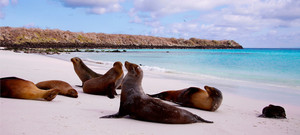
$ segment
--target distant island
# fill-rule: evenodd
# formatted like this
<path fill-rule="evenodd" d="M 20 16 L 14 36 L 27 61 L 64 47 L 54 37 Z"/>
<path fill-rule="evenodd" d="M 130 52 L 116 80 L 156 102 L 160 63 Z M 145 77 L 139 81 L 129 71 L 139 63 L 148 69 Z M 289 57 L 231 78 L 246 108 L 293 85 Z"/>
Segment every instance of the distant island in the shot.
<path fill-rule="evenodd" d="M 105 49 L 109 48 L 120 49 L 171 49 L 242 49 L 243 47 L 239 44 L 233 40 L 210 40 L 193 38 L 187 39 L 182 39 L 148 36 L 138 35 L 116 34 L 93 33 L 73 32 L 68 31 L 64 31 L 57 29 L 24 28 L 0 27 L 0 46 L 10 48 L 83 48 L 90 48 Z"/>

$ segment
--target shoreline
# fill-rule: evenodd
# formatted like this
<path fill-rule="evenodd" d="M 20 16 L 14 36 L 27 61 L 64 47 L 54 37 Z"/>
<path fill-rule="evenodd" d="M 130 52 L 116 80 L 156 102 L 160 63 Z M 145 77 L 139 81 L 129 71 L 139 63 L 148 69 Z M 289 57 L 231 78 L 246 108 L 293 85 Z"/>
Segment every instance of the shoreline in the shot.
<path fill-rule="evenodd" d="M 86 43 L 42 43 L 44 42 L 39 43 L 28 42 L 19 44 L 4 43 L 0 44 L 1 47 L 13 48 L 17 48 L 21 49 L 26 48 L 43 48 L 45 49 L 50 48 L 69 49 L 243 49 L 243 47 L 241 46 L 229 46 L 225 45 L 211 46 L 197 46 L 177 45 L 137 45 L 133 44 L 125 45 L 116 45 L 106 44 Z"/>
<path fill-rule="evenodd" d="M 222 77 L 220 76 L 206 75 L 199 73 L 184 72 L 180 71 L 167 69 L 149 65 L 142 65 L 141 68 L 145 71 L 158 74 L 163 74 L 171 78 L 181 79 L 188 80 L 195 86 L 202 87 L 206 84 L 207 85 L 223 88 L 225 91 L 245 97 L 257 99 L 266 99 L 271 102 L 275 102 L 281 99 L 281 103 L 290 104 L 299 106 L 300 99 L 296 97 L 300 96 L 300 87 L 292 85 L 284 84 L 279 84 L 275 82 L 260 82 L 247 79 L 242 80 L 240 79 Z M 82 60 L 89 66 L 93 65 L 94 67 L 101 66 L 112 66 L 113 61 L 103 61 L 87 59 Z M 45 56 L 61 60 L 68 61 L 71 57 L 75 57 L 77 55 L 81 56 L 81 53 L 76 53 L 74 54 L 61 54 L 64 56 L 58 55 L 45 55 Z M 246 90 L 241 90 L 240 88 L 244 88 Z M 268 93 L 268 95 L 264 94 Z M 235 87 L 240 87 L 238 88 Z"/>
<path fill-rule="evenodd" d="M 185 76 L 175 74 L 161 73 L 150 71 L 144 71 L 143 87 L 145 92 L 150 94 L 172 89 L 179 89 L 192 86 L 197 86 L 201 88 L 205 85 L 211 85 L 218 88 L 222 91 L 224 99 L 222 104 L 216 112 L 211 112 L 183 107 L 179 107 L 197 114 L 206 119 L 214 121 L 214 124 L 197 123 L 193 124 L 179 125 L 162 124 L 156 123 L 133 120 L 129 118 L 111 119 L 98 119 L 102 116 L 116 113 L 118 109 L 120 100 L 118 95 L 115 99 L 109 99 L 105 96 L 92 95 L 83 93 L 81 88 L 74 86 L 82 83 L 74 72 L 72 63 L 59 59 L 41 55 L 20 53 L 0 50 L 0 58 L 1 62 L 0 69 L 0 77 L 13 76 L 20 77 L 34 82 L 35 83 L 42 81 L 56 79 L 65 81 L 69 83 L 78 91 L 79 97 L 76 99 L 66 97 L 59 95 L 51 102 L 41 101 L 0 98 L 1 108 L 1 114 L 0 118 L 1 122 L 0 129 L 3 134 L 31 134 L 35 135 L 42 134 L 121 134 L 193 134 L 197 134 L 201 131 L 202 134 L 275 134 L 273 135 L 288 134 L 295 135 L 300 133 L 299 124 L 300 126 L 300 107 L 289 104 L 285 104 L 279 101 L 277 105 L 281 105 L 286 109 L 287 119 L 266 119 L 257 117 L 261 112 L 263 108 L 271 103 L 276 103 L 270 101 L 245 97 L 234 94 L 235 90 L 243 90 L 243 88 L 236 84 L 226 84 L 227 82 L 221 82 L 213 80 L 198 79 L 194 80 L 195 78 L 186 79 Z M 98 65 L 91 65 L 91 68 L 97 72 L 102 73 L 106 72 L 110 67 Z"/>

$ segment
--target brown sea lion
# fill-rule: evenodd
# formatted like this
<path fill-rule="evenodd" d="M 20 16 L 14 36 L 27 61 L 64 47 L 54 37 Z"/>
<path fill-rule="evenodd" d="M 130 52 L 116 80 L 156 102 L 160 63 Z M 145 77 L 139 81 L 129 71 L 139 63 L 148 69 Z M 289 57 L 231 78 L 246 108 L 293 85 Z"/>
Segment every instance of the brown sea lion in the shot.
<path fill-rule="evenodd" d="M 270 104 L 269 106 L 263 108 L 262 115 L 261 115 L 258 117 L 270 118 L 285 119 L 286 117 L 285 109 L 283 107 Z"/>
<path fill-rule="evenodd" d="M 60 91 L 56 89 L 52 89 L 48 91 L 42 90 L 36 87 L 36 86 L 33 82 L 22 79 L 15 77 L 8 77 L 4 78 L 0 78 L 1 89 L 1 97 L 15 98 L 22 99 L 43 99 L 49 101 L 53 100 L 59 92 Z"/>
<path fill-rule="evenodd" d="M 99 74 L 95 72 L 85 65 L 81 59 L 77 57 L 73 57 L 75 58 L 71 58 L 72 64 L 73 62 L 74 69 L 77 75 L 80 79 L 82 82 L 82 86 L 84 82 L 93 78 L 103 76 L 102 74 Z"/>
<path fill-rule="evenodd" d="M 176 124 L 185 124 L 190 123 L 203 122 L 212 123 L 211 121 L 207 121 L 196 115 L 192 113 L 187 111 L 165 103 L 160 100 L 150 97 L 144 93 L 142 86 L 141 87 L 143 76 L 143 72 L 141 68 L 137 65 L 126 61 L 125 66 L 128 72 L 123 80 L 122 85 L 121 99 L 120 104 L 119 111 L 117 114 L 100 117 L 103 118 L 119 118 L 128 115 L 132 118 L 146 121 L 163 123 Z"/>
<path fill-rule="evenodd" d="M 56 89 L 60 90 L 59 94 L 61 95 L 65 95 L 65 96 L 77 98 L 78 97 L 78 93 L 77 92 L 71 85 L 66 82 L 58 80 L 48 80 L 50 81 L 45 81 L 37 83 L 36 86 L 41 89 L 47 89 L 45 90 L 52 89 Z"/>
<path fill-rule="evenodd" d="M 219 90 L 213 87 L 205 86 L 204 88 L 205 90 L 195 87 L 192 87 L 180 90 L 175 90 L 165 91 L 157 94 L 151 95 L 148 96 L 154 97 L 161 98 L 159 99 L 170 101 L 180 105 L 183 106 L 195 108 L 210 111 L 214 111 L 218 109 L 222 102 L 223 97 L 222 96 L 222 92 Z"/>
<path fill-rule="evenodd" d="M 117 94 L 115 90 L 120 85 L 117 81 L 124 77 L 123 76 L 124 74 L 122 68 L 122 63 L 120 62 L 115 62 L 110 70 L 106 72 L 103 76 L 94 78 L 91 79 L 86 81 L 83 86 L 83 91 L 86 93 L 100 95 L 106 95 L 110 98 L 114 98 L 114 95 L 118 95 Z"/>

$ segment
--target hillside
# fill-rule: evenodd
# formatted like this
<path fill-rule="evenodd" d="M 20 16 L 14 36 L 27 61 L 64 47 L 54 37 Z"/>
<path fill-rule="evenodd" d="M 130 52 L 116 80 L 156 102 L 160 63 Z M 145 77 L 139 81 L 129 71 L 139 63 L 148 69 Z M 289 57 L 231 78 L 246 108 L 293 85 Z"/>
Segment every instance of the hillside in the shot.
<path fill-rule="evenodd" d="M 208 49 L 239 49 L 244 48 L 236 42 L 232 40 L 221 40 L 221 41 L 191 38 L 187 40 L 183 39 L 169 38 L 137 35 L 117 34 L 91 33 L 75 32 L 57 30 L 59 29 L 50 29 L 28 28 L 20 28 L 4 27 L 0 27 L 0 46 L 4 47 L 23 48 L 121 48 L 125 49 L 152 48 L 195 48 Z"/>

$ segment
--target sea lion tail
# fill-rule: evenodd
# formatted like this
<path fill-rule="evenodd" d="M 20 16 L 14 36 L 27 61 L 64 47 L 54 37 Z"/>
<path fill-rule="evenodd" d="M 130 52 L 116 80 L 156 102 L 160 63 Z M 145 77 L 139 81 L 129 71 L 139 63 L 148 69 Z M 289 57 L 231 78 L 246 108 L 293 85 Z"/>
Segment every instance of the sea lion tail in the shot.
<path fill-rule="evenodd" d="M 60 91 L 61 90 L 55 89 L 51 90 L 47 91 L 48 92 L 44 95 L 44 99 L 48 101 L 51 101 L 52 100 L 57 96 Z"/>
<path fill-rule="evenodd" d="M 199 120 L 199 122 L 212 123 L 213 123 L 213 121 L 209 121 L 204 119 L 199 116 L 196 115 L 194 116 L 198 119 L 196 120 Z"/>

